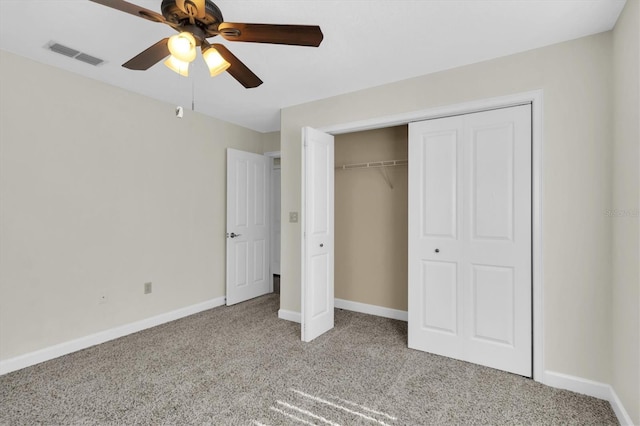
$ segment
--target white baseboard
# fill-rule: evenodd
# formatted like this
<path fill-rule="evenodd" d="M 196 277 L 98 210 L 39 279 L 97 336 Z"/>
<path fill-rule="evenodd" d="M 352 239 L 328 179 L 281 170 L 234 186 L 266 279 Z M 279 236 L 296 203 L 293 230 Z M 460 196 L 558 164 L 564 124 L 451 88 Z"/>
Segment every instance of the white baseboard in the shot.
<path fill-rule="evenodd" d="M 212 300 L 189 306 L 128 324 L 69 341 L 52 346 L 19 356 L 0 361 L 0 375 L 2 375 L 46 361 L 99 344 L 150 328 L 226 304 L 226 297 L 220 297 Z"/>
<path fill-rule="evenodd" d="M 620 424 L 626 426 L 626 425 L 633 426 L 634 424 L 630 416 L 624 407 L 621 401 L 614 390 L 611 386 L 611 393 L 609 401 L 611 405 L 613 410 L 617 417 Z"/>
<path fill-rule="evenodd" d="M 550 371 L 545 371 L 544 378 L 544 384 L 552 387 L 569 390 L 578 393 L 609 401 L 610 391 L 610 386 L 607 384 L 601 383 L 578 377 Z"/>
<path fill-rule="evenodd" d="M 335 307 L 341 309 L 362 313 L 399 320 L 404 321 L 408 321 L 407 311 L 403 311 L 384 307 L 345 300 L 336 298 L 335 301 Z"/>
<path fill-rule="evenodd" d="M 621 425 L 633 425 L 631 418 L 618 397 L 615 391 L 610 385 L 578 377 L 550 371 L 545 371 L 543 384 L 553 387 L 567 390 L 605 400 L 609 402 Z"/>
<path fill-rule="evenodd" d="M 278 312 L 278 318 L 298 323 L 301 323 L 301 313 L 297 312 L 280 309 Z"/>

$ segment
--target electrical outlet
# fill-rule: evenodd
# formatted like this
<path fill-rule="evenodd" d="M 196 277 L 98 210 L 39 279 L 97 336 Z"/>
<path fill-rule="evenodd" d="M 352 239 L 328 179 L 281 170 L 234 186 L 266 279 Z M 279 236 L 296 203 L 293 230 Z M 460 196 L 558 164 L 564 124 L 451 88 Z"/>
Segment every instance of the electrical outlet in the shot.
<path fill-rule="evenodd" d="M 101 304 L 106 304 L 108 300 L 106 293 L 103 293 L 99 295 L 98 303 Z"/>
<path fill-rule="evenodd" d="M 148 282 L 144 284 L 144 294 L 148 294 L 152 293 L 152 282 Z"/>
<path fill-rule="evenodd" d="M 297 223 L 298 221 L 298 212 L 290 212 L 289 215 L 289 222 L 292 223 Z"/>

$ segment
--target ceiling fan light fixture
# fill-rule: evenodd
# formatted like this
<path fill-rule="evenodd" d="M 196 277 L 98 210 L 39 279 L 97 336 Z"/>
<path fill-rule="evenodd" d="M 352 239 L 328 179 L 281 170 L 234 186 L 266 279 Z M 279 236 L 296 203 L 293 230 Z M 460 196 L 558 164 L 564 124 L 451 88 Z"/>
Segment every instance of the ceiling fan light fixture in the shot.
<path fill-rule="evenodd" d="M 225 60 L 215 48 L 211 46 L 207 48 L 203 48 L 202 54 L 205 61 L 210 72 L 211 77 L 214 77 L 228 69 L 230 67 L 230 63 Z"/>
<path fill-rule="evenodd" d="M 168 67 L 168 68 L 184 77 L 188 77 L 189 73 L 189 63 L 181 60 L 172 55 L 163 63 Z"/>
<path fill-rule="evenodd" d="M 188 32 L 181 32 L 181 33 L 171 36 L 168 42 L 168 48 L 171 54 L 177 59 L 184 62 L 192 62 L 196 57 L 196 41 L 193 35 Z"/>
<path fill-rule="evenodd" d="M 211 76 L 215 76 L 226 70 L 232 77 L 247 89 L 259 86 L 264 82 L 223 44 L 210 44 L 207 39 L 219 35 L 227 41 L 315 47 L 319 47 L 324 37 L 319 25 L 290 25 L 257 23 L 225 22 L 220 10 L 212 0 L 162 0 L 160 7 L 161 14 L 129 2 L 134 0 L 88 0 L 123 12 L 167 25 L 179 33 L 171 37 L 166 37 L 141 52 L 123 64 L 124 68 L 135 70 L 147 70 L 163 60 L 165 65 L 180 75 L 188 76 L 189 63 L 193 62 L 197 55 L 197 47 L 200 46 Z"/>

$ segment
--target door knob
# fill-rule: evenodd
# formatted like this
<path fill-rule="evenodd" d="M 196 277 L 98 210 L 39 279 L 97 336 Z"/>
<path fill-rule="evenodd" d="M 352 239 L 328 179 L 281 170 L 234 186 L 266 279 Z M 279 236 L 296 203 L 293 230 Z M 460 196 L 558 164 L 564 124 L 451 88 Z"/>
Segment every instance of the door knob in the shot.
<path fill-rule="evenodd" d="M 230 234 L 228 234 L 230 238 L 240 237 L 241 235 L 242 234 L 237 234 L 233 232 Z"/>
<path fill-rule="evenodd" d="M 439 253 L 440 251 L 437 247 L 435 250 L 435 253 Z"/>

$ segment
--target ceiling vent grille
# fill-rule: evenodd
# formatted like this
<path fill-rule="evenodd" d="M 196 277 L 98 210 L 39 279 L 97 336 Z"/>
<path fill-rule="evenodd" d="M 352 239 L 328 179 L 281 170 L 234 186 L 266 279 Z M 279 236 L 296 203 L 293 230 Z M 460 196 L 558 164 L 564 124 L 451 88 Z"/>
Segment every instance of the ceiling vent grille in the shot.
<path fill-rule="evenodd" d="M 80 53 L 80 52 L 76 50 L 60 44 L 58 43 L 54 43 L 50 45 L 49 44 L 49 49 L 54 52 L 57 53 L 70 57 L 74 57 Z"/>
<path fill-rule="evenodd" d="M 77 50 L 61 44 L 52 41 L 48 44 L 45 47 L 53 52 L 72 58 L 76 59 L 80 61 L 91 65 L 96 66 L 103 64 L 105 61 L 101 59 L 85 53 L 83 53 Z"/>
<path fill-rule="evenodd" d="M 89 64 L 95 66 L 102 64 L 104 62 L 103 60 L 90 55 L 83 53 L 81 53 L 74 58 L 78 60 Z"/>

